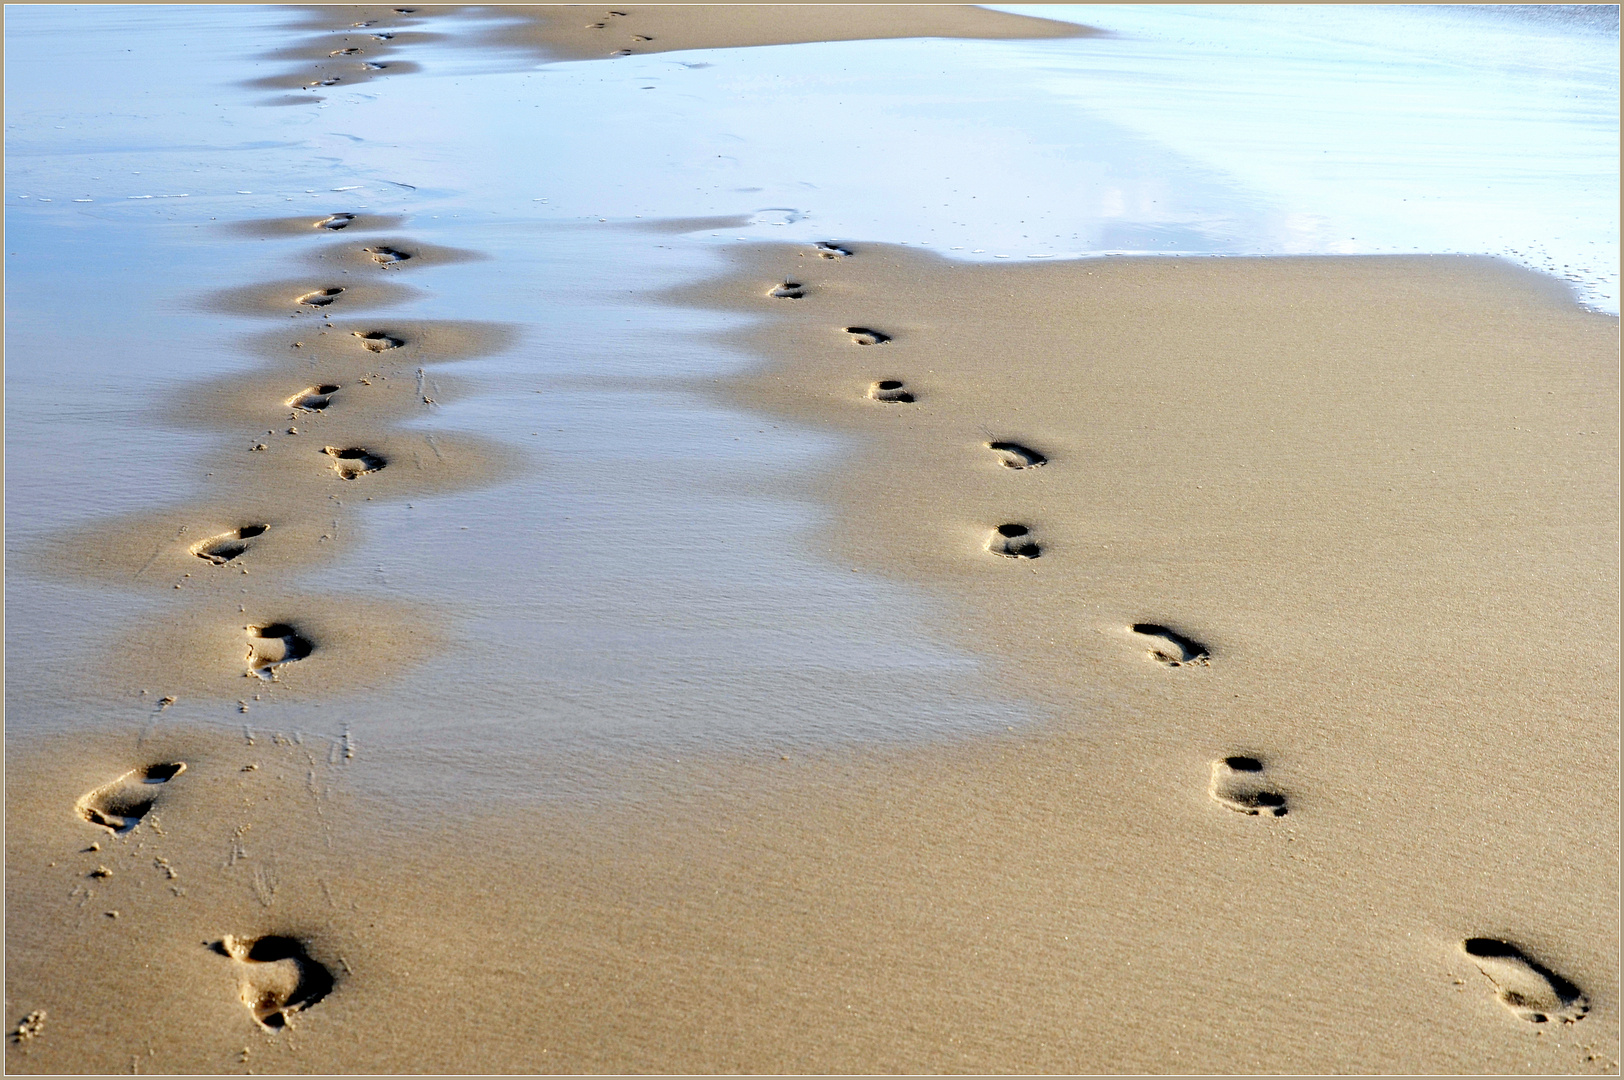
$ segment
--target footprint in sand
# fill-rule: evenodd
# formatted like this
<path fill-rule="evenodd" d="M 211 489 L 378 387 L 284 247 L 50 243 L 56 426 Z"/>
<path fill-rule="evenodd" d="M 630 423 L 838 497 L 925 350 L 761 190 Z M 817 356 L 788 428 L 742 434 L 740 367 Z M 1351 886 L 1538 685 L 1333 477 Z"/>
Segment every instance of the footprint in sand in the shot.
<path fill-rule="evenodd" d="M 997 527 L 990 538 L 987 547 L 992 553 L 1006 558 L 1035 559 L 1041 556 L 1042 547 L 1031 538 L 1031 531 L 1028 526 L 1014 523 L 1007 523 Z"/>
<path fill-rule="evenodd" d="M 352 213 L 335 213 L 314 223 L 315 227 L 334 231 L 341 230 L 349 226 L 356 216 Z"/>
<path fill-rule="evenodd" d="M 302 295 L 296 298 L 296 302 L 301 305 L 313 307 L 324 307 L 333 304 L 345 290 L 343 287 L 334 286 L 313 291 Z"/>
<path fill-rule="evenodd" d="M 914 394 L 906 389 L 902 380 L 887 380 L 874 381 L 869 390 L 868 395 L 873 400 L 890 403 L 914 403 L 916 399 Z"/>
<path fill-rule="evenodd" d="M 805 288 L 800 282 L 786 281 L 769 291 L 768 295 L 775 298 L 798 299 L 806 295 Z"/>
<path fill-rule="evenodd" d="M 1159 662 L 1171 667 L 1177 667 L 1194 665 L 1210 666 L 1210 650 L 1204 645 L 1161 624 L 1138 623 L 1131 626 L 1131 632 L 1145 639 L 1151 656 Z"/>
<path fill-rule="evenodd" d="M 346 448 L 326 447 L 321 451 L 334 459 L 334 469 L 343 480 L 353 480 L 365 474 L 380 471 L 388 464 L 385 458 L 363 448 Z"/>
<path fill-rule="evenodd" d="M 342 388 L 337 384 L 321 384 L 307 388 L 284 402 L 290 408 L 301 411 L 323 411 L 331 405 L 333 396 Z"/>
<path fill-rule="evenodd" d="M 360 53 L 361 49 L 353 47 L 349 47 L 341 49 L 330 51 L 328 57 L 334 57 L 356 55 Z"/>
<path fill-rule="evenodd" d="M 223 565 L 237 558 L 249 550 L 251 540 L 264 534 L 269 529 L 267 524 L 250 524 L 207 539 L 193 545 L 190 549 L 193 554 L 216 565 Z"/>
<path fill-rule="evenodd" d="M 381 265 L 386 265 L 406 261 L 413 257 L 411 253 L 390 247 L 380 245 L 363 249 L 373 260 Z"/>
<path fill-rule="evenodd" d="M 339 77 L 334 76 L 305 85 L 309 88 L 326 87 L 335 85 L 342 81 Z"/>
<path fill-rule="evenodd" d="M 1004 441 L 994 441 L 986 444 L 998 457 L 1000 464 L 1013 469 L 1025 469 L 1038 467 L 1046 464 L 1047 458 L 1042 454 L 1028 447 L 1017 443 Z"/>
<path fill-rule="evenodd" d="M 1588 998 L 1572 983 L 1529 957 L 1516 946 L 1498 939 L 1477 937 L 1464 940 L 1461 947 L 1495 988 L 1499 1002 L 1523 1021 L 1539 1024 L 1555 1021 L 1571 1025 L 1581 1019 L 1591 1010 Z"/>
<path fill-rule="evenodd" d="M 387 69 L 389 65 L 385 63 L 371 62 L 363 62 L 361 66 L 365 70 L 379 71 Z"/>
<path fill-rule="evenodd" d="M 892 336 L 870 328 L 855 326 L 844 327 L 844 332 L 851 335 L 855 344 L 864 346 L 879 345 L 892 341 Z"/>
<path fill-rule="evenodd" d="M 360 339 L 363 347 L 373 352 L 382 352 L 405 345 L 404 339 L 399 338 L 382 331 L 370 331 L 366 332 L 352 331 L 352 335 Z"/>
<path fill-rule="evenodd" d="M 307 946 L 295 937 L 274 935 L 252 938 L 225 935 L 210 948 L 236 963 L 240 999 L 258 1024 L 269 1029 L 290 1028 L 292 1014 L 305 1010 L 323 1000 L 334 989 L 335 979 L 327 967 L 310 956 Z"/>
<path fill-rule="evenodd" d="M 181 762 L 155 764 L 128 772 L 115 780 L 82 796 L 76 803 L 76 811 L 84 820 L 109 829 L 116 834 L 128 833 L 150 811 L 157 798 L 157 786 L 165 784 L 185 770 L 186 765 Z"/>
<path fill-rule="evenodd" d="M 245 631 L 247 637 L 249 673 L 265 680 L 274 680 L 279 668 L 286 664 L 301 660 L 311 655 L 315 648 L 314 644 L 294 627 L 288 624 L 274 623 L 260 626 L 248 626 Z"/>
<path fill-rule="evenodd" d="M 1238 755 L 1224 758 L 1212 763 L 1209 794 L 1212 799 L 1234 811 L 1257 817 L 1265 812 L 1276 817 L 1286 816 L 1287 810 L 1285 796 L 1269 789 L 1263 780 L 1264 765 L 1255 757 Z"/>
<path fill-rule="evenodd" d="M 817 242 L 814 247 L 824 259 L 836 259 L 848 257 L 854 254 L 853 250 L 841 245 L 830 242 Z"/>

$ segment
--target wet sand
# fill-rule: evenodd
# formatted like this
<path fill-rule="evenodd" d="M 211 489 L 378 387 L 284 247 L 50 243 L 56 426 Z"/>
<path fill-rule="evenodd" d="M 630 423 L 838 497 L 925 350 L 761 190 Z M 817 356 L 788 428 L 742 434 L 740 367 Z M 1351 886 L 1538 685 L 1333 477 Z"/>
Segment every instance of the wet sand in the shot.
<path fill-rule="evenodd" d="M 126 1033 L 68 1044 L 42 1035 L 12 1049 L 13 1070 L 126 1067 L 127 1030 L 105 1002 L 137 999 L 151 1069 L 835 1071 L 1592 1071 L 1616 1060 L 1616 689 L 1611 660 L 1617 320 L 1577 310 L 1548 280 L 1480 259 L 1124 260 L 988 268 L 853 243 L 844 258 L 797 246 L 749 249 L 734 278 L 685 299 L 759 314 L 759 329 L 737 344 L 767 358 L 761 372 L 717 391 L 760 410 L 845 428 L 863 448 L 822 489 L 841 522 L 829 540 L 843 560 L 953 597 L 961 639 L 995 657 L 1011 690 L 1044 703 L 1053 719 L 1039 729 L 933 748 L 700 761 L 650 758 L 628 768 L 625 798 L 508 816 L 424 817 L 343 795 L 343 749 L 196 733 L 11 759 L 8 909 L 41 943 L 12 942 L 13 1001 L 47 1001 L 62 1027 Z M 203 947 L 223 934 L 296 937 L 337 979 L 334 991 L 273 1036 L 227 1038 L 242 962 Z M 65 808 L 127 769 L 184 759 L 142 829 L 121 840 Z M 1478 937 L 1511 943 L 1529 980 L 1551 986 L 1543 1025 L 1516 1016 L 1463 944 Z M 1025 524 L 1036 558 L 997 554 L 1007 523 Z M 871 385 L 894 378 L 915 401 L 875 401 Z"/>
<path fill-rule="evenodd" d="M 348 540 L 347 501 L 465 489 L 536 464 L 472 431 L 455 439 L 408 426 L 457 390 L 450 362 L 496 347 L 511 327 L 387 319 L 411 265 L 365 259 L 362 245 L 412 251 L 409 222 L 335 240 L 312 219 L 258 226 L 268 236 L 312 231 L 311 273 L 207 301 L 242 318 L 262 368 L 197 390 L 196 423 L 242 444 L 218 462 L 209 499 L 61 539 L 40 557 L 54 571 L 165 601 L 151 627 L 110 627 L 129 647 L 93 679 L 244 703 L 242 730 L 161 725 L 161 700 L 92 731 L 7 744 L 8 1021 L 43 1013 L 7 1044 L 10 1071 L 1616 1072 L 1618 1056 L 1617 319 L 1582 311 L 1555 281 L 1477 258 L 1122 259 L 978 266 L 863 242 L 741 247 L 730 275 L 671 295 L 671 303 L 749 316 L 723 343 L 758 362 L 750 375 L 697 387 L 733 406 L 842 433 L 854 452 L 805 492 L 831 510 L 826 557 L 941 598 L 944 633 L 988 659 L 1001 686 L 1045 717 L 1034 727 L 932 745 L 629 757 L 601 797 L 560 803 L 538 786 L 497 807 L 358 796 L 346 784 L 351 742 L 256 730 L 251 695 L 356 695 L 435 644 L 424 611 L 312 594 L 289 583 Z M 299 299 L 342 284 L 330 305 Z"/>

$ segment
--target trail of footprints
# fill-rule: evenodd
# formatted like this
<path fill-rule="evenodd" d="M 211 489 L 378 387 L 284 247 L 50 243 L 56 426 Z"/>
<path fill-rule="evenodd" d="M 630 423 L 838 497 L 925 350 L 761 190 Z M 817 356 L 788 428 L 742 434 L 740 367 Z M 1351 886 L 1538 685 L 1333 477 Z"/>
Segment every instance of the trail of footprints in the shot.
<path fill-rule="evenodd" d="M 1528 955 L 1519 946 L 1496 938 L 1477 937 L 1464 940 L 1459 946 L 1493 987 L 1496 999 L 1517 1018 L 1534 1024 L 1575 1023 L 1590 1011 L 1589 999 L 1576 985 Z M 1288 816 L 1288 795 L 1270 777 L 1265 759 L 1251 754 L 1232 754 L 1211 762 L 1207 795 L 1219 806 L 1246 817 L 1273 819 Z M 1140 647 L 1149 660 L 1170 669 L 1211 667 L 1212 649 L 1191 636 L 1168 625 L 1146 621 L 1127 626 L 1127 636 Z M 1034 560 L 1044 552 L 1030 525 L 1008 521 L 991 528 L 985 546 L 992 555 L 1009 560 Z M 983 444 L 1001 465 L 1012 470 L 1032 470 L 1046 465 L 1050 459 L 1044 453 L 1018 441 L 993 439 Z M 903 378 L 886 377 L 873 380 L 866 389 L 866 398 L 885 405 L 914 405 L 922 399 Z M 842 327 L 853 345 L 871 347 L 893 342 L 894 335 L 868 326 Z M 780 300 L 801 300 L 810 294 L 804 283 L 787 279 L 769 289 L 766 296 Z M 814 250 L 822 259 L 841 260 L 855 256 L 854 248 L 830 241 L 815 243 Z"/>
<path fill-rule="evenodd" d="M 241 1001 L 254 1023 L 271 1032 L 291 1026 L 294 1015 L 317 1005 L 336 988 L 334 971 L 313 956 L 311 942 L 287 935 L 244 937 L 225 934 L 208 947 L 230 962 Z M 75 816 L 107 836 L 128 837 L 146 820 L 188 770 L 184 761 L 159 761 L 134 769 L 82 795 L 75 803 Z M 273 682 L 283 670 L 318 653 L 320 640 L 293 620 L 277 619 L 243 625 L 240 639 L 245 677 Z M 252 558 L 255 548 L 276 532 L 274 521 L 252 520 L 192 543 L 186 550 L 207 566 L 227 567 Z M 337 483 L 358 482 L 389 467 L 387 457 L 375 449 L 358 445 L 325 445 L 311 451 L 322 455 Z M 343 407 L 348 395 L 360 389 L 336 381 L 314 383 L 293 390 L 281 403 L 292 415 L 315 419 Z M 385 353 L 408 344 L 405 336 L 387 329 L 352 331 L 357 353 Z M 323 308 L 339 300 L 345 290 L 337 286 L 315 289 L 288 299 L 303 308 Z M 357 215 L 343 211 L 310 222 L 312 234 L 340 232 L 353 226 Z M 381 244 L 361 249 L 379 265 L 394 265 L 411 258 L 409 253 Z M 113 877 L 115 871 L 100 865 L 88 875 L 99 882 Z M 100 851 L 99 841 L 84 851 Z"/>

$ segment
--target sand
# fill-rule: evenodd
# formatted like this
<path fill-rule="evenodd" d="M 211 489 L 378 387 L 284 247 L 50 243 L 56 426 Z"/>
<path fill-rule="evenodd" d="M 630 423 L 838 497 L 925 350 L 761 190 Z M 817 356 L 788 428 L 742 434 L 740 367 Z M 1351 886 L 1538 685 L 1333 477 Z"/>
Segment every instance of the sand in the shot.
<path fill-rule="evenodd" d="M 56 573 L 152 597 L 156 614 L 97 680 L 244 703 L 242 730 L 164 725 L 161 699 L 90 730 L 7 745 L 7 1064 L 9 1071 L 1617 1072 L 1618 1051 L 1618 319 L 1583 311 L 1556 282 L 1482 258 L 1104 259 L 988 266 L 864 242 L 740 247 L 729 275 L 671 295 L 671 303 L 748 315 L 752 328 L 722 340 L 756 362 L 748 376 L 697 387 L 732 406 L 841 434 L 851 452 L 806 492 L 831 511 L 827 558 L 940 598 L 944 633 L 989 660 L 1002 688 L 1043 717 L 1033 727 L 922 745 L 628 759 L 612 795 L 560 804 L 538 789 L 497 805 L 426 808 L 406 784 L 383 800 L 347 785 L 355 745 L 254 728 L 253 694 L 359 695 L 436 642 L 427 612 L 295 594 L 287 584 L 347 538 L 346 501 L 465 489 L 534 463 L 473 433 L 431 437 L 409 425 L 457 389 L 451 362 L 495 346 L 512 327 L 387 320 L 411 265 L 355 262 L 349 236 L 304 276 L 219 299 L 251 329 L 262 367 L 197 390 L 198 425 L 239 437 L 203 502 L 107 524 L 108 544 L 65 535 L 38 558 Z M 365 450 L 387 465 L 346 479 L 327 448 Z M 359 276 L 330 308 L 300 312 L 299 295 Z M 312 219 L 259 227 L 330 244 Z M 409 250 L 409 222 L 362 238 Z"/>

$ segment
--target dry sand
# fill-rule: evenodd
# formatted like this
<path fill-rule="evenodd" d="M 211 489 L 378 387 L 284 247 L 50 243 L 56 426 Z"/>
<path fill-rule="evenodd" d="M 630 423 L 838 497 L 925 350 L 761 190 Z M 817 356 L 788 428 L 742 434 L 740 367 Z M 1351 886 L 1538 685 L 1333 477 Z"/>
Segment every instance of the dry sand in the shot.
<path fill-rule="evenodd" d="M 730 344 L 761 360 L 754 374 L 708 388 L 727 402 L 845 432 L 852 453 L 812 491 L 834 514 L 827 545 L 842 562 L 948 598 L 956 639 L 991 658 L 1005 686 L 1049 717 L 1036 728 L 930 746 L 628 763 L 617 798 L 422 813 L 410 789 L 376 801 L 346 791 L 346 742 L 132 724 L 7 747 L 7 1021 L 42 1013 L 7 1044 L 9 1071 L 1190 1071 L 1617 1072 L 1618 1053 L 1618 319 L 1583 312 L 1556 283 L 1485 258 L 1205 259 L 966 265 L 905 249 L 851 243 L 839 251 L 789 245 L 743 249 L 732 274 L 672 299 L 757 316 Z M 279 693 L 353 692 L 388 674 L 378 655 L 423 649 L 416 612 L 293 599 L 282 584 L 344 538 L 343 500 L 473 485 L 517 463 L 472 435 L 434 449 L 399 424 L 431 406 L 417 371 L 476 352 L 506 328 L 399 323 L 285 307 L 339 262 L 240 299 L 266 323 L 262 372 L 202 390 L 207 423 L 241 437 L 217 488 L 257 491 L 250 515 L 227 497 L 111 528 L 102 557 L 68 536 L 49 554 L 61 573 L 177 597 L 164 628 L 120 628 L 132 655 L 115 680 L 186 671 L 190 694 L 241 696 L 246 666 L 315 647 L 276 670 Z M 389 467 L 346 481 L 325 446 L 374 450 Z M 272 525 L 220 564 L 191 552 L 246 524 Z M 290 396 L 337 384 L 330 407 L 297 412 Z M 297 633 L 254 644 L 246 628 L 283 622 Z M 405 343 L 374 354 L 355 333 L 385 333 Z M 381 288 L 405 271 L 353 264 Z"/>

